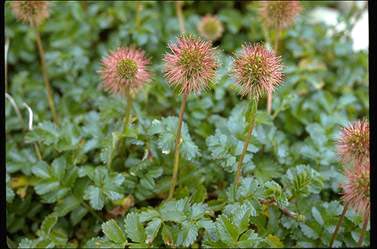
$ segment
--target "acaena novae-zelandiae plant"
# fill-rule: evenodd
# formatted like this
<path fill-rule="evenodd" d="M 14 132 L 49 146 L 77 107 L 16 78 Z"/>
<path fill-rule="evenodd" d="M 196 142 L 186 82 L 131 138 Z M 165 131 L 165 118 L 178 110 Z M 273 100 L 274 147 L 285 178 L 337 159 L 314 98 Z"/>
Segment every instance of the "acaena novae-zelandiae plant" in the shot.
<path fill-rule="evenodd" d="M 127 101 L 122 133 L 124 136 L 127 132 L 129 123 L 133 97 L 132 96 L 135 92 L 144 86 L 150 79 L 150 74 L 147 68 L 149 61 L 145 56 L 143 51 L 132 47 L 128 48 L 121 47 L 111 53 L 102 60 L 102 67 L 99 72 L 103 81 L 103 88 L 110 93 L 123 95 Z M 111 168 L 113 153 L 110 153 L 107 164 Z"/>
<path fill-rule="evenodd" d="M 274 38 L 273 48 L 276 54 L 278 54 L 279 43 L 280 35 L 281 31 L 287 28 L 293 24 L 297 15 L 301 12 L 302 8 L 299 1 L 261 1 L 259 9 L 259 14 L 262 22 L 263 28 L 268 30 L 269 32 L 272 31 L 275 33 Z M 272 93 L 270 92 L 267 96 L 267 112 L 271 114 L 272 104 Z M 265 38 L 268 40 L 268 37 Z M 265 32 L 266 36 L 268 36 Z"/>
<path fill-rule="evenodd" d="M 54 102 L 54 96 L 51 85 L 49 81 L 47 66 L 45 60 L 45 54 L 40 34 L 39 29 L 40 24 L 49 16 L 49 3 L 46 1 L 11 1 L 11 7 L 17 19 L 30 25 L 34 29 L 35 33 L 37 46 L 40 58 L 41 67 L 43 79 L 45 85 L 49 107 L 54 121 L 58 125 L 59 123 L 59 118 L 57 114 Z"/>
<path fill-rule="evenodd" d="M 351 163 L 351 167 L 344 170 L 344 172 L 347 179 L 346 183 L 341 185 L 343 192 L 342 199 L 344 203 L 344 208 L 330 241 L 330 247 L 332 247 L 345 215 L 349 207 L 354 208 L 363 217 L 364 222 L 359 241 L 359 247 L 361 245 L 368 221 L 370 212 L 370 178 L 370 157 L 369 122 L 365 119 L 356 121 L 342 128 L 340 136 L 336 143 L 337 152 L 341 162 L 345 164 Z"/>
<path fill-rule="evenodd" d="M 169 44 L 170 52 L 166 54 L 164 58 L 165 66 L 165 75 L 170 85 L 179 89 L 179 93 L 183 96 L 179 115 L 178 126 L 176 136 L 173 172 L 168 199 L 173 197 L 178 175 L 179 165 L 179 150 L 181 142 L 181 131 L 183 119 L 187 98 L 190 93 L 198 93 L 207 88 L 214 79 L 218 65 L 215 55 L 215 48 L 213 48 L 211 42 L 202 40 L 189 34 L 179 36 L 177 40 Z"/>
<path fill-rule="evenodd" d="M 250 101 L 249 104 L 248 115 L 249 117 L 247 131 L 244 142 L 243 147 L 237 166 L 235 181 L 236 186 L 240 183 L 241 171 L 243 160 L 247 150 L 255 123 L 255 117 L 259 98 L 267 93 L 271 93 L 282 82 L 283 76 L 281 58 L 272 51 L 269 51 L 260 44 L 245 44 L 239 54 L 235 56 L 233 64 L 233 73 L 236 80 L 240 87 L 240 94 L 247 97 Z"/>
<path fill-rule="evenodd" d="M 197 28 L 201 36 L 208 40 L 214 41 L 220 38 L 221 37 L 224 30 L 221 21 L 215 16 L 209 15 L 205 15 L 198 24 Z"/>

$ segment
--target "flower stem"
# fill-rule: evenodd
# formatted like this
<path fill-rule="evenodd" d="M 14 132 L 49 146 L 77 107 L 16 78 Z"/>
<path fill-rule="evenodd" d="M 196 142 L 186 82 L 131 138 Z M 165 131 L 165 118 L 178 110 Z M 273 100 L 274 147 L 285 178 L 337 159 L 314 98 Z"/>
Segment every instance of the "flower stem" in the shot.
<path fill-rule="evenodd" d="M 133 100 L 129 90 L 128 88 L 125 92 L 126 100 L 127 98 L 127 103 L 125 115 L 124 120 L 123 133 L 124 135 L 127 131 L 128 125 L 129 125 L 130 115 L 132 107 L 132 102 Z"/>
<path fill-rule="evenodd" d="M 235 185 L 238 186 L 240 182 L 241 172 L 241 170 L 244 158 L 249 144 L 253 129 L 255 125 L 255 119 L 257 108 L 257 100 L 255 99 L 253 99 L 250 104 L 250 117 L 249 124 L 246 137 L 244 142 L 242 151 L 238 162 L 236 174 L 235 179 Z"/>
<path fill-rule="evenodd" d="M 333 234 L 331 239 L 330 242 L 329 247 L 331 248 L 335 240 L 336 236 L 343 221 L 345 215 L 348 209 L 349 203 L 346 203 L 343 209 L 343 211 L 340 217 Z"/>
<path fill-rule="evenodd" d="M 184 92 L 181 107 L 179 115 L 178 126 L 176 135 L 175 148 L 174 162 L 173 173 L 171 181 L 171 185 L 169 193 L 168 199 L 171 199 L 173 197 L 176 184 L 179 167 L 179 150 L 181 142 L 181 132 L 183 119 L 184 111 L 185 113 L 186 102 L 188 94 Z"/>
<path fill-rule="evenodd" d="M 360 236 L 357 246 L 360 247 L 361 247 L 364 239 L 365 232 L 367 228 L 369 218 L 369 214 L 365 216 L 364 219 L 363 225 Z"/>
<path fill-rule="evenodd" d="M 47 93 L 48 102 L 53 118 L 54 121 L 56 125 L 59 125 L 59 119 L 56 112 L 55 105 L 53 99 L 53 94 L 51 86 L 48 77 L 47 67 L 45 62 L 44 51 L 41 39 L 40 34 L 36 25 L 31 25 L 34 27 L 36 36 L 36 40 L 39 53 L 42 70 L 43 79 L 45 84 L 45 86 Z"/>
<path fill-rule="evenodd" d="M 141 2 L 139 1 L 137 1 L 136 4 L 136 14 L 135 23 L 136 31 L 138 31 L 140 24 L 140 20 L 141 20 L 140 16 L 141 10 L 142 12 L 142 7 L 143 7 Z"/>
<path fill-rule="evenodd" d="M 87 11 L 88 7 L 88 1 L 85 0 L 80 2 L 81 6 L 84 11 Z"/>
<path fill-rule="evenodd" d="M 126 105 L 126 109 L 124 118 L 123 123 L 123 127 L 122 134 L 125 135 L 127 131 L 129 125 L 130 115 L 132 107 L 132 101 L 133 101 L 132 97 L 130 93 L 130 88 L 129 90 L 128 88 L 124 90 L 124 97 L 125 95 L 127 101 Z M 120 150 L 121 154 L 124 150 L 124 139 L 119 139 L 121 140 L 116 141 L 116 143 L 112 146 L 110 154 L 108 160 L 107 166 L 111 169 L 112 167 L 112 162 L 114 155 L 114 153 L 118 145 L 120 144 L 119 152 Z"/>
<path fill-rule="evenodd" d="M 183 34 L 185 31 L 184 18 L 182 8 L 183 2 L 181 1 L 177 1 L 176 4 L 176 13 L 178 18 L 180 31 Z"/>
<path fill-rule="evenodd" d="M 280 31 L 281 30 L 277 29 L 275 34 L 274 49 L 275 53 L 278 54 L 279 41 Z M 267 111 L 270 115 L 271 114 L 272 106 L 272 91 L 270 91 L 268 92 L 267 105 Z"/>

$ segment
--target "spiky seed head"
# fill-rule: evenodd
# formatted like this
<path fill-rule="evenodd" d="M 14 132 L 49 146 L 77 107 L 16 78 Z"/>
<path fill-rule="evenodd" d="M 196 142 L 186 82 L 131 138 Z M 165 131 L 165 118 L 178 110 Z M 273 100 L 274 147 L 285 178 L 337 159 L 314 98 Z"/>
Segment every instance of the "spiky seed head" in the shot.
<path fill-rule="evenodd" d="M 244 44 L 240 53 L 235 56 L 233 64 L 233 71 L 236 81 L 241 86 L 240 94 L 248 97 L 257 99 L 268 92 L 273 92 L 276 87 L 282 82 L 283 77 L 281 60 L 279 56 L 276 56 L 274 52 L 266 49 L 261 44 Z"/>
<path fill-rule="evenodd" d="M 210 42 L 202 40 L 191 35 L 183 35 L 178 37 L 177 41 L 169 44 L 170 52 L 166 54 L 164 58 L 165 66 L 165 75 L 169 84 L 175 87 L 179 87 L 180 93 L 188 94 L 193 92 L 198 93 L 209 86 L 209 83 L 214 79 L 218 65 L 215 56 L 215 51 Z"/>
<path fill-rule="evenodd" d="M 347 178 L 347 182 L 342 185 L 343 193 L 342 200 L 347 203 L 353 208 L 361 215 L 365 217 L 365 216 L 369 215 L 370 209 L 370 162 L 365 162 L 356 166 L 345 170 L 345 174 Z"/>
<path fill-rule="evenodd" d="M 223 32 L 223 26 L 221 22 L 217 17 L 210 15 L 205 15 L 199 23 L 197 28 L 200 34 L 200 35 L 209 40 L 214 41 L 221 37 L 221 36 Z"/>
<path fill-rule="evenodd" d="M 337 151 L 341 161 L 344 163 L 348 163 L 353 162 L 360 163 L 364 161 L 369 161 L 370 155 L 369 149 L 370 145 L 369 138 L 369 122 L 366 120 L 359 120 L 350 124 L 342 129 L 340 137 L 337 142 Z"/>
<path fill-rule="evenodd" d="M 135 48 L 119 48 L 111 53 L 106 57 L 102 60 L 102 67 L 99 73 L 100 73 L 104 83 L 104 89 L 112 93 L 121 93 L 123 90 L 128 89 L 134 91 L 138 89 L 148 82 L 150 78 L 150 74 L 147 68 L 149 61 L 145 56 L 143 51 Z"/>
<path fill-rule="evenodd" d="M 262 1 L 260 6 L 260 10 L 259 12 L 263 23 L 266 27 L 274 29 L 281 29 L 286 28 L 291 25 L 294 21 L 297 15 L 301 12 L 302 8 L 299 1 Z"/>
<path fill-rule="evenodd" d="M 17 19 L 18 19 L 26 23 L 37 26 L 40 24 L 49 16 L 48 3 L 47 1 L 12 1 L 11 3 L 11 7 Z"/>

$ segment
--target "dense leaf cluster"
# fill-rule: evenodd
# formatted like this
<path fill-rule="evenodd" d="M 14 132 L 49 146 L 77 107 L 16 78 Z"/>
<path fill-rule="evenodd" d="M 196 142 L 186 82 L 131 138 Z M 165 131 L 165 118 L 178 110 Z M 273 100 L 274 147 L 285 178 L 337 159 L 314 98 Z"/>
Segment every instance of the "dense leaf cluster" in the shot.
<path fill-rule="evenodd" d="M 189 96 L 182 130 L 181 163 L 175 199 L 166 201 L 172 170 L 175 137 L 180 100 L 163 78 L 161 60 L 168 42 L 180 34 L 174 4 L 159 2 L 143 2 L 140 13 L 135 2 L 110 2 L 52 2 L 50 18 L 40 27 L 45 48 L 49 75 L 54 89 L 57 111 L 63 122 L 59 127 L 52 123 L 39 66 L 34 33 L 28 26 L 17 21 L 6 3 L 5 22 L 5 36 L 9 40 L 7 92 L 14 100 L 21 114 L 21 120 L 9 100 L 5 104 L 6 122 L 6 164 L 7 240 L 9 247 L 29 248 L 40 247 L 103 247 L 110 248 L 143 247 L 327 247 L 343 208 L 340 198 L 339 184 L 343 182 L 342 167 L 335 152 L 334 142 L 342 124 L 368 115 L 368 51 L 352 51 L 352 41 L 348 34 L 323 23 L 313 23 L 307 18 L 299 18 L 292 28 L 283 32 L 280 49 L 284 65 L 285 81 L 274 94 L 272 116 L 265 112 L 265 99 L 260 101 L 256 119 L 256 126 L 244 161 L 243 176 L 239 188 L 233 184 L 234 174 L 242 148 L 246 127 L 246 100 L 240 99 L 229 72 L 232 53 L 245 41 L 264 42 L 263 31 L 257 13 L 257 4 L 253 2 L 184 3 L 186 31 L 197 33 L 196 25 L 206 13 L 215 13 L 224 24 L 224 35 L 214 44 L 222 49 L 218 56 L 221 63 L 213 88 L 198 96 Z M 128 46 L 132 44 L 144 49 L 152 61 L 153 78 L 151 83 L 138 93 L 133 106 L 130 126 L 126 133 L 120 132 L 125 111 L 125 100 L 118 96 L 110 96 L 99 88 L 101 82 L 97 72 L 102 57 L 119 46 Z M 349 209 L 334 245 L 351 247 L 356 245 L 361 229 L 362 218 Z M 33 114 L 33 130 L 28 130 L 29 113 L 22 103 L 31 107 Z M 125 153 L 117 151 L 118 141 L 124 143 Z M 349 25 L 351 13 L 339 21 Z M 106 167 L 110 156 L 114 157 L 112 167 Z M 303 16 L 314 7 L 307 3 Z M 369 245 L 369 233 L 364 242 Z"/>

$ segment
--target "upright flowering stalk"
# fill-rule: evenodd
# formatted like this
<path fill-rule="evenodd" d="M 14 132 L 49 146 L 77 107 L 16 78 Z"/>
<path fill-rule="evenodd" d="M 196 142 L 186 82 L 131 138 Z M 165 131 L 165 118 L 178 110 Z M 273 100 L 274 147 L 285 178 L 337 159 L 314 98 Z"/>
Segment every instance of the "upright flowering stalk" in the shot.
<path fill-rule="evenodd" d="M 179 149 L 181 142 L 181 132 L 183 116 L 185 109 L 187 97 L 190 93 L 199 93 L 208 87 L 210 82 L 214 79 L 217 67 L 218 67 L 215 56 L 215 51 L 210 42 L 201 40 L 191 35 L 183 35 L 178 38 L 176 42 L 169 44 L 170 53 L 167 53 L 164 58 L 165 66 L 165 75 L 170 85 L 178 88 L 183 97 L 180 112 L 175 144 L 175 153 L 173 171 L 168 200 L 173 197 L 176 184 L 179 167 Z"/>
<path fill-rule="evenodd" d="M 209 40 L 214 41 L 221 37 L 221 36 L 223 32 L 223 26 L 221 22 L 217 17 L 211 15 L 207 15 L 202 18 L 197 27 L 198 31 L 199 31 L 200 35 Z"/>
<path fill-rule="evenodd" d="M 370 213 L 370 182 L 369 178 L 370 174 L 370 163 L 369 140 L 369 124 L 366 119 L 356 121 L 347 126 L 342 129 L 340 137 L 337 142 L 337 151 L 342 163 L 352 163 L 352 168 L 344 170 L 347 178 L 347 182 L 341 186 L 343 190 L 343 194 L 342 199 L 344 203 L 344 207 L 335 230 L 330 241 L 330 246 L 331 248 L 347 211 L 349 207 L 354 208 L 364 218 L 364 222 L 358 245 L 361 246 L 368 221 Z"/>
<path fill-rule="evenodd" d="M 185 28 L 183 12 L 182 7 L 183 7 L 184 1 L 177 1 L 176 4 L 176 13 L 178 18 L 180 31 L 182 35 L 185 31 Z"/>
<path fill-rule="evenodd" d="M 301 11 L 302 9 L 299 1 L 262 1 L 260 6 L 259 13 L 264 27 L 271 31 L 271 30 L 275 30 L 275 34 L 274 49 L 277 54 L 278 52 L 279 40 L 280 32 L 285 29 L 292 25 L 296 17 Z M 272 103 L 272 93 L 268 93 L 267 108 L 268 113 L 271 113 Z M 268 38 L 266 34 L 266 39 Z"/>
<path fill-rule="evenodd" d="M 30 24 L 33 29 L 35 30 L 37 46 L 40 58 L 41 65 L 43 78 L 47 94 L 48 102 L 54 121 L 57 125 L 59 123 L 59 119 L 55 107 L 52 89 L 49 81 L 47 67 L 45 61 L 44 51 L 39 31 L 38 29 L 40 24 L 49 16 L 48 5 L 48 1 L 11 1 L 11 7 L 16 17 L 21 21 Z"/>
<path fill-rule="evenodd" d="M 127 133 L 128 124 L 130 119 L 130 115 L 132 104 L 132 93 L 141 88 L 144 84 L 148 82 L 150 78 L 150 74 L 146 67 L 149 63 L 149 60 L 145 57 L 144 52 L 135 48 L 126 48 L 120 47 L 102 60 L 102 68 L 99 72 L 103 80 L 103 86 L 105 90 L 111 93 L 124 95 L 127 100 L 126 110 L 123 127 L 123 134 Z M 108 160 L 108 166 L 111 167 L 113 153 L 110 153 L 110 157 Z"/>
<path fill-rule="evenodd" d="M 236 81 L 241 86 L 240 94 L 251 99 L 249 109 L 250 107 L 250 119 L 243 147 L 238 164 L 235 179 L 235 184 L 238 185 L 240 181 L 242 163 L 248 147 L 255 123 L 255 116 L 257 109 L 258 99 L 264 94 L 273 92 L 276 87 L 281 83 L 283 77 L 281 59 L 273 52 L 266 49 L 260 44 L 251 45 L 250 43 L 243 46 L 242 51 L 235 57 L 233 65 L 233 71 Z"/>

